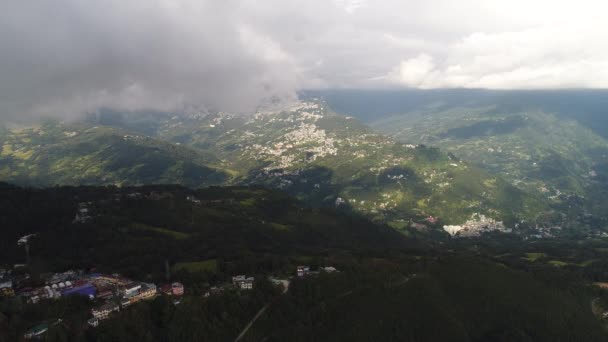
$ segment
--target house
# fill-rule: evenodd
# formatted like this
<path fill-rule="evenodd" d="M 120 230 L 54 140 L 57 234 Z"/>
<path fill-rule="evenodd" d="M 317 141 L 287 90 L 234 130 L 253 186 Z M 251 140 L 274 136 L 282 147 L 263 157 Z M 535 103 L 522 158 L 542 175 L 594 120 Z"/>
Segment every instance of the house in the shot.
<path fill-rule="evenodd" d="M 122 292 L 124 296 L 128 296 L 132 294 L 136 293 L 141 289 L 142 285 L 138 283 L 131 282 L 123 286 L 122 290 L 120 291 Z"/>
<path fill-rule="evenodd" d="M 326 267 L 322 267 L 321 270 L 327 273 L 331 273 L 339 271 L 334 267 L 332 266 L 328 266 Z"/>
<path fill-rule="evenodd" d="M 201 204 L 201 200 L 200 200 L 195 197 L 191 195 L 190 195 L 186 197 L 187 200 L 193 203 L 197 204 Z"/>
<path fill-rule="evenodd" d="M 248 277 L 250 278 L 247 278 L 243 281 L 239 282 L 239 288 L 244 290 L 248 290 L 253 289 L 254 278 L 252 277 Z"/>
<path fill-rule="evenodd" d="M 107 319 L 112 312 L 119 311 L 120 309 L 118 305 L 114 303 L 110 303 L 108 302 L 97 308 L 92 309 L 91 312 L 94 318 L 100 320 L 102 320 Z"/>
<path fill-rule="evenodd" d="M 239 275 L 232 278 L 232 280 L 233 284 L 239 288 L 239 289 L 248 290 L 253 288 L 254 277 L 247 277 L 244 275 Z"/>
<path fill-rule="evenodd" d="M 436 224 L 438 222 L 438 218 L 437 217 L 429 216 L 424 220 L 431 224 Z"/>
<path fill-rule="evenodd" d="M 211 296 L 211 295 L 215 295 L 219 294 L 223 292 L 227 289 L 231 287 L 231 285 L 226 283 L 218 286 L 214 286 L 210 287 L 208 291 L 202 296 L 206 298 L 207 298 Z"/>
<path fill-rule="evenodd" d="M 172 294 L 175 296 L 182 296 L 184 293 L 184 285 L 178 282 L 175 282 L 171 284 L 171 286 Z"/>
<path fill-rule="evenodd" d="M 243 275 L 232 276 L 232 282 L 234 285 L 238 285 L 239 282 L 245 280 L 247 276 Z"/>
<path fill-rule="evenodd" d="M 428 230 L 428 226 L 424 224 L 415 222 L 412 222 L 409 227 L 419 231 L 424 231 Z"/>
<path fill-rule="evenodd" d="M 121 304 L 123 306 L 127 306 L 134 303 L 144 300 L 150 299 L 155 297 L 157 293 L 157 289 L 156 285 L 149 283 L 145 283 L 143 284 L 139 284 L 137 292 L 132 291 L 126 294 L 125 295 Z M 130 303 L 124 304 L 125 299 Z"/>
<path fill-rule="evenodd" d="M 97 327 L 99 324 L 99 319 L 95 318 L 92 318 L 87 321 L 87 322 L 89 326 L 93 327 Z"/>
<path fill-rule="evenodd" d="M 139 300 L 143 300 L 153 298 L 157 293 L 157 288 L 155 284 L 150 283 L 146 283 L 141 286 L 139 294 L 137 295 L 138 299 Z"/>
<path fill-rule="evenodd" d="M 302 277 L 310 273 L 310 267 L 308 266 L 297 266 L 297 275 L 298 277 Z"/>
<path fill-rule="evenodd" d="M 131 305 L 132 302 L 131 302 L 130 298 L 123 298 L 120 303 L 120 305 L 123 309 L 124 308 L 128 306 Z"/>
<path fill-rule="evenodd" d="M 47 286 L 44 287 L 44 290 L 46 294 L 46 297 L 50 299 L 55 299 L 61 297 L 61 293 L 56 289 L 54 289 L 47 285 Z"/>
<path fill-rule="evenodd" d="M 173 296 L 180 296 L 184 294 L 184 288 L 183 284 L 178 282 L 175 282 L 171 284 L 165 284 L 159 287 L 160 292 L 166 295 Z"/>
<path fill-rule="evenodd" d="M 13 288 L 13 284 L 12 280 L 8 280 L 6 281 L 0 282 L 0 296 L 3 297 L 11 297 L 15 295 L 14 289 Z"/>
<path fill-rule="evenodd" d="M 15 296 L 15 293 L 13 288 L 11 287 L 8 287 L 4 288 L 0 288 L 0 297 L 11 297 Z"/>

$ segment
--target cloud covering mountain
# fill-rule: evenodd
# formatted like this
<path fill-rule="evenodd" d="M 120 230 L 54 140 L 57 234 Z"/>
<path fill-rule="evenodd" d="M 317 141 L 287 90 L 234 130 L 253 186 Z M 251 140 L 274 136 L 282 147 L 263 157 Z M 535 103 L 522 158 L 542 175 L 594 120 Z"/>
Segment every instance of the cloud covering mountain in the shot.
<path fill-rule="evenodd" d="M 537 88 L 608 87 L 608 50 L 603 43 L 608 35 L 608 26 L 602 17 L 608 6 L 599 1 L 583 0 L 573 3 L 569 1 L 439 0 L 412 1 L 320 0 L 219 1 L 201 0 L 111 0 L 32 2 L 17 0 L 7 0 L 0 3 L 0 116 L 4 118 L 49 115 L 74 115 L 104 107 L 126 110 L 144 109 L 173 110 L 200 104 L 227 111 L 251 111 L 263 100 L 271 97 L 292 98 L 298 89 L 332 87 L 390 87 L 401 86 L 423 88 L 457 87 L 506 89 Z"/>

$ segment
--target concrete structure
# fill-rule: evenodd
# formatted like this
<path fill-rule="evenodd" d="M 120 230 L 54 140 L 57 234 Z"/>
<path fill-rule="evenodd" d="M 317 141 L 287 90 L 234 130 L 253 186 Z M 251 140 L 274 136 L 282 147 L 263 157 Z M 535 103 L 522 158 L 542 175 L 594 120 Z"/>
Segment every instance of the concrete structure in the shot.
<path fill-rule="evenodd" d="M 125 296 L 127 296 L 137 292 L 141 289 L 142 285 L 138 283 L 128 283 L 130 284 L 126 284 L 123 288 L 122 291 Z"/>
<path fill-rule="evenodd" d="M 87 322 L 89 326 L 93 327 L 97 327 L 99 324 L 99 319 L 95 318 L 92 318 L 87 321 Z"/>
<path fill-rule="evenodd" d="M 0 296 L 5 297 L 11 297 L 15 295 L 14 289 L 13 288 L 13 284 L 12 280 L 8 280 L 0 282 Z"/>
<path fill-rule="evenodd" d="M 123 298 L 120 303 L 120 306 L 123 308 L 127 307 L 132 304 L 131 300 L 128 298 Z"/>
<path fill-rule="evenodd" d="M 75 295 L 79 295 L 86 296 L 90 298 L 94 298 L 96 294 L 96 289 L 93 285 L 89 283 L 85 283 L 85 284 L 79 286 L 66 289 L 63 289 L 61 292 L 63 296 Z M 60 288 L 61 290 L 61 286 L 59 286 Z"/>
<path fill-rule="evenodd" d="M 254 279 L 253 277 L 247 277 L 244 275 L 239 275 L 232 278 L 232 283 L 240 289 L 246 290 L 253 289 L 253 285 Z"/>
<path fill-rule="evenodd" d="M 144 300 L 150 299 L 155 297 L 157 293 L 157 288 L 155 284 L 148 283 L 138 284 L 138 292 L 130 292 L 124 295 L 123 299 L 121 302 L 121 306 L 125 307 L 131 304 Z"/>
<path fill-rule="evenodd" d="M 142 284 L 142 286 L 138 295 L 139 300 L 143 300 L 147 299 L 152 298 L 157 294 L 157 288 L 155 284 L 149 283 L 145 283 L 147 284 Z"/>
<path fill-rule="evenodd" d="M 297 266 L 297 275 L 298 277 L 302 277 L 306 275 L 310 272 L 310 267 L 308 266 Z"/>
<path fill-rule="evenodd" d="M 175 282 L 171 284 L 171 286 L 172 294 L 175 296 L 182 296 L 184 293 L 184 285 L 178 282 Z"/>
<path fill-rule="evenodd" d="M 97 308 L 92 309 L 91 312 L 94 318 L 100 320 L 102 320 L 107 319 L 112 312 L 116 312 L 120 310 L 119 306 L 117 304 L 111 303 L 107 303 Z"/>
<path fill-rule="evenodd" d="M 98 287 L 97 290 L 97 298 L 104 299 L 109 299 L 113 297 L 114 295 L 112 288 L 104 287 Z"/>

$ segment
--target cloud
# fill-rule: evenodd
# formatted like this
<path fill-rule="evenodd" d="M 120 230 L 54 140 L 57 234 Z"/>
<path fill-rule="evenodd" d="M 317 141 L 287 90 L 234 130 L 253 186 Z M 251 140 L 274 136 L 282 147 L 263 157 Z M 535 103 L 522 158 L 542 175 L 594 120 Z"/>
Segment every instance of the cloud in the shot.
<path fill-rule="evenodd" d="M 35 2 L 6 0 L 0 4 L 0 42 L 3 46 L 0 58 L 0 116 L 74 115 L 106 106 L 124 110 L 147 109 L 174 110 L 186 105 L 199 104 L 230 111 L 248 111 L 253 109 L 261 99 L 271 96 L 293 96 L 296 88 L 297 71 L 290 55 L 269 35 L 248 24 L 248 8 L 237 1 L 102 0 L 87 1 L 67 0 Z"/>
<path fill-rule="evenodd" d="M 424 54 L 418 56 L 401 62 L 395 76 L 398 81 L 410 86 L 425 88 L 431 78 L 434 78 L 434 74 L 436 73 L 435 66 L 431 56 Z"/>
<path fill-rule="evenodd" d="M 248 112 L 269 97 L 293 98 L 297 89 L 327 87 L 413 87 L 424 88 L 457 87 L 518 89 L 524 88 L 608 87 L 608 47 L 604 44 L 608 35 L 608 24 L 603 17 L 608 5 L 598 1 L 578 0 L 575 5 L 565 0 L 411 0 L 332 0 L 129 0 L 66 0 L 42 1 L 3 0 L 0 7 L 0 119 L 49 115 L 68 116 L 107 107 L 123 110 L 151 109 L 178 110 L 186 106 L 202 105 L 227 111 Z"/>
<path fill-rule="evenodd" d="M 473 33 L 447 47 L 445 56 L 442 63 L 433 63 L 432 58 L 424 54 L 419 56 L 403 60 L 396 69 L 388 77 L 395 82 L 413 87 L 426 88 L 457 87 L 501 89 L 570 88 L 585 87 L 608 88 L 608 49 L 598 42 L 602 40 L 603 33 L 595 33 L 581 28 L 577 29 L 547 26 L 514 32 L 486 33 Z"/>

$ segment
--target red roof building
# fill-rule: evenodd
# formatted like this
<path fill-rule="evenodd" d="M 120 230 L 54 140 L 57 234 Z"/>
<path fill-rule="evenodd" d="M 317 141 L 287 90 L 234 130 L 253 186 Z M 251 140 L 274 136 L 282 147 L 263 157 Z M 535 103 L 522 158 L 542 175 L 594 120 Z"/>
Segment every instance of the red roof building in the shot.
<path fill-rule="evenodd" d="M 172 294 L 176 296 L 182 296 L 184 293 L 184 285 L 178 282 L 173 282 L 175 283 L 171 284 Z"/>

